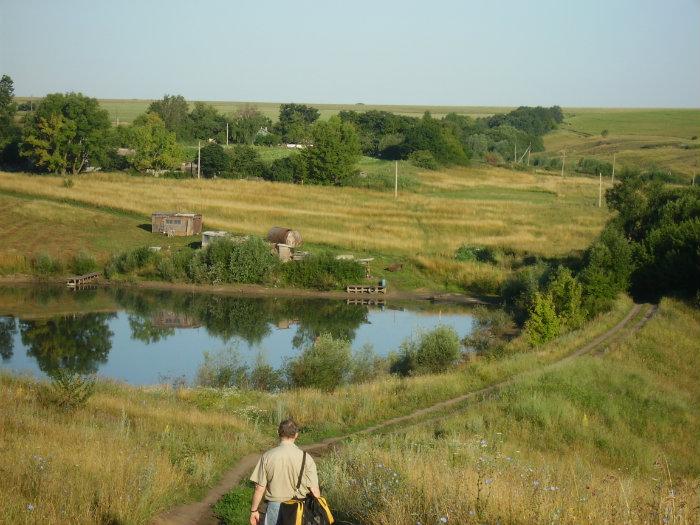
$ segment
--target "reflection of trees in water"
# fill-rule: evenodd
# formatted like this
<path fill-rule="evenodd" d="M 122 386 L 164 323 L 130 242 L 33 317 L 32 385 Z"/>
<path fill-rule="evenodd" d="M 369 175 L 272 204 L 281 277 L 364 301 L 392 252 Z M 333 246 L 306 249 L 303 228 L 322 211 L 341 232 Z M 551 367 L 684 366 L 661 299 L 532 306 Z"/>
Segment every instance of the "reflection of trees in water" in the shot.
<path fill-rule="evenodd" d="M 99 364 L 106 362 L 111 346 L 112 333 L 107 322 L 114 314 L 93 313 L 84 315 L 64 317 L 35 321 L 20 321 L 20 329 L 22 341 L 27 348 L 27 354 L 36 359 L 40 369 L 49 375 L 57 369 L 65 369 L 78 373 L 95 373 Z"/>
<path fill-rule="evenodd" d="M 15 319 L 11 317 L 0 318 L 0 356 L 4 362 L 12 358 L 13 352 L 13 339 L 16 332 L 16 326 Z"/>
<path fill-rule="evenodd" d="M 174 334 L 174 329 L 172 328 L 155 326 L 151 319 L 136 315 L 129 315 L 128 318 L 132 339 L 138 340 L 148 344 L 157 342 Z"/>
<path fill-rule="evenodd" d="M 149 335 L 148 320 L 158 313 L 167 310 L 194 318 L 207 328 L 208 332 L 227 341 L 237 337 L 253 345 L 259 344 L 270 333 L 273 325 L 293 320 L 298 326 L 293 341 L 294 347 L 300 347 L 311 342 L 322 333 L 330 333 L 336 338 L 341 337 L 352 341 L 359 326 L 367 321 L 367 306 L 349 305 L 344 302 L 315 299 L 285 298 L 258 298 L 196 293 L 192 294 L 163 291 L 146 291 L 118 289 L 114 291 L 116 300 L 129 311 L 133 337 L 141 339 L 137 334 Z"/>
<path fill-rule="evenodd" d="M 368 307 L 359 305 L 351 305 L 341 301 L 315 300 L 294 300 L 288 307 L 298 322 L 297 331 L 292 341 L 295 348 L 300 348 L 312 343 L 321 333 L 329 333 L 335 338 L 342 338 L 351 342 L 354 340 L 356 331 L 360 325 L 367 323 Z"/>

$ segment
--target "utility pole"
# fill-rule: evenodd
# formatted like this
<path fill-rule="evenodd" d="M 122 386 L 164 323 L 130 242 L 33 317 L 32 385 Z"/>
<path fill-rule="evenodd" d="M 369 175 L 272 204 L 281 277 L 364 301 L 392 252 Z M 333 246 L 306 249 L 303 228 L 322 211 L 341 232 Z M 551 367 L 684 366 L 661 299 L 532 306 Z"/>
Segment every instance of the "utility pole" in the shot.
<path fill-rule="evenodd" d="M 197 178 L 200 179 L 201 177 L 201 141 L 198 141 L 198 159 L 197 174 Z"/>
<path fill-rule="evenodd" d="M 514 163 L 517 163 L 517 143 L 515 143 L 514 146 Z"/>
<path fill-rule="evenodd" d="M 599 172 L 599 192 L 598 207 L 601 208 L 602 206 L 602 174 L 603 173 Z"/>
<path fill-rule="evenodd" d="M 398 197 L 398 161 L 395 161 L 395 193 L 395 199 L 399 198 Z"/>
<path fill-rule="evenodd" d="M 693 172 L 692 180 L 691 182 L 691 186 L 694 186 L 696 173 L 695 172 L 694 170 Z"/>
<path fill-rule="evenodd" d="M 614 184 L 615 176 L 616 155 L 614 154 L 613 158 L 612 177 L 611 181 L 613 185 Z"/>
<path fill-rule="evenodd" d="M 527 155 L 528 153 L 527 160 L 527 166 L 531 165 L 530 164 L 531 143 L 528 148 Z"/>
<path fill-rule="evenodd" d="M 226 126 L 226 144 L 228 147 L 229 143 L 229 124 L 227 121 Z"/>
<path fill-rule="evenodd" d="M 566 151 L 563 151 L 562 165 L 561 170 L 561 175 L 563 178 L 564 174 L 564 168 L 566 155 Z"/>

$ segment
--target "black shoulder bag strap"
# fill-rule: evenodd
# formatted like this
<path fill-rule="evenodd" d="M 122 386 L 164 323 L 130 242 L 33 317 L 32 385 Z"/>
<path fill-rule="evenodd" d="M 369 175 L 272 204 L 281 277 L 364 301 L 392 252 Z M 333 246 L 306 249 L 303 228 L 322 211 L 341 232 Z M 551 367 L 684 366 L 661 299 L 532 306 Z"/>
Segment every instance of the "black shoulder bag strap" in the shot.
<path fill-rule="evenodd" d="M 301 486 L 302 481 L 304 472 L 305 470 L 305 466 L 307 453 L 305 450 L 303 453 L 302 465 L 301 466 L 296 487 L 296 491 L 298 492 Z"/>

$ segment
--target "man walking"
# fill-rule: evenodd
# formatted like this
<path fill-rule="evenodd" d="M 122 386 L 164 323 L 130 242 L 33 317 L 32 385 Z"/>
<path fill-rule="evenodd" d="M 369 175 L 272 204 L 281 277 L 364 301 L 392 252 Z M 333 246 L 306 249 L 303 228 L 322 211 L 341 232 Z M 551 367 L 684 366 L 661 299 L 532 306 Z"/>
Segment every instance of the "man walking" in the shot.
<path fill-rule="evenodd" d="M 304 452 L 294 443 L 300 433 L 297 425 L 291 418 L 280 423 L 278 430 L 280 441 L 278 446 L 269 450 L 263 454 L 251 475 L 250 480 L 256 484 L 251 507 L 250 525 L 278 525 L 278 519 L 281 502 L 296 498 L 304 499 L 310 491 L 315 497 L 320 497 L 320 493 L 316 465 L 311 456 L 307 453 L 302 478 L 302 483 L 297 491 L 296 487 L 302 466 Z M 263 498 L 267 505 L 264 515 L 259 508 Z"/>

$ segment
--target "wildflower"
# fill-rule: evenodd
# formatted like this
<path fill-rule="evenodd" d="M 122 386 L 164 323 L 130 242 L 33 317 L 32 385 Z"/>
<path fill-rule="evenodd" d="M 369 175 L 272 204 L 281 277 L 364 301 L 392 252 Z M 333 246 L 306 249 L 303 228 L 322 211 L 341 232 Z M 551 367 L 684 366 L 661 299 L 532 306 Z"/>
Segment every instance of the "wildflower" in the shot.
<path fill-rule="evenodd" d="M 474 510 L 470 510 L 469 512 L 469 516 L 473 516 L 472 517 L 476 515 L 474 514 L 476 514 Z"/>
<path fill-rule="evenodd" d="M 538 480 L 535 480 L 532 482 L 533 486 L 538 487 L 540 483 Z"/>
<path fill-rule="evenodd" d="M 484 482 L 487 485 L 491 484 L 493 481 L 492 479 L 488 478 L 489 479 L 485 479 Z"/>
<path fill-rule="evenodd" d="M 481 447 L 484 448 L 482 447 L 487 447 L 488 445 L 487 446 L 487 441 L 484 439 L 483 438 L 480 442 Z"/>
<path fill-rule="evenodd" d="M 448 522 L 448 518 L 446 516 L 442 516 L 444 517 L 441 517 L 439 521 L 441 522 L 439 523 L 446 523 Z"/>
<path fill-rule="evenodd" d="M 30 504 L 27 505 L 27 510 L 31 512 L 32 511 L 36 508 L 35 507 L 34 505 L 30 503 Z"/>

